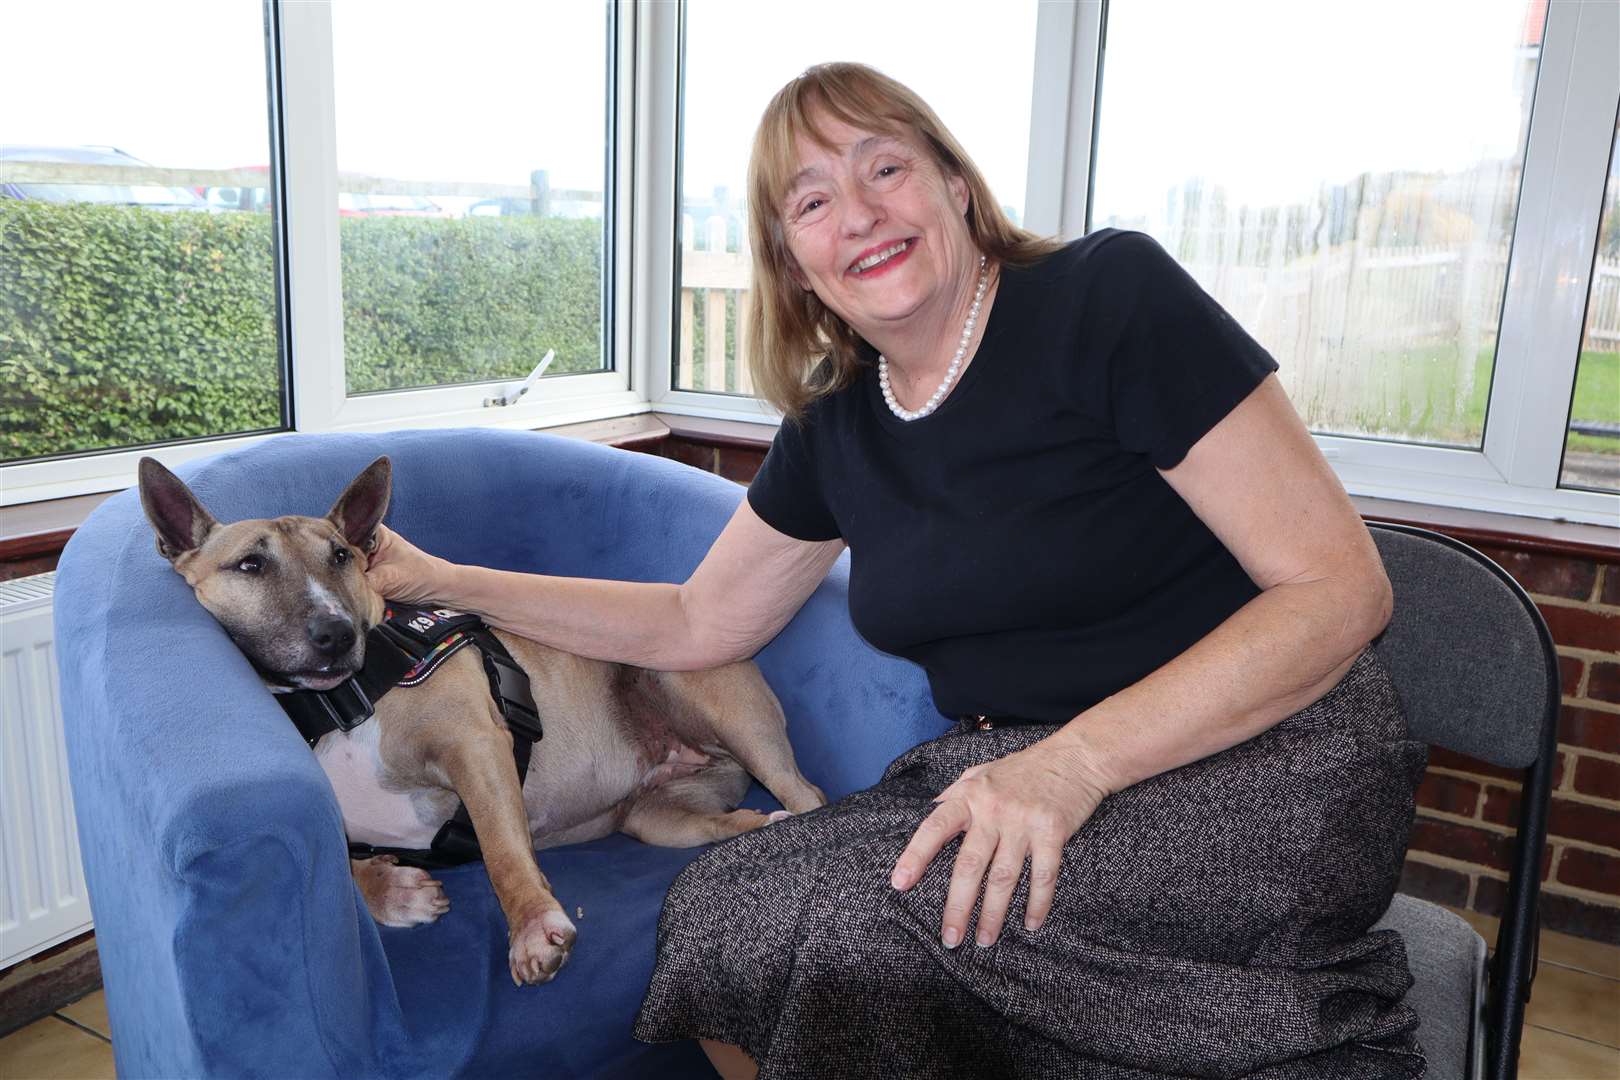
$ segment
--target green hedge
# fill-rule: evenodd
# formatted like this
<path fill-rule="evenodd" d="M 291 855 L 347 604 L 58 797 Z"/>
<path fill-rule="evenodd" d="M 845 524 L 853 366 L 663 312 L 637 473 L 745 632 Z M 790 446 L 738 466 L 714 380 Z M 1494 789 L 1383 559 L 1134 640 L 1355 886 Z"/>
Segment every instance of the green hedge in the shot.
<path fill-rule="evenodd" d="M 270 220 L 266 214 L 163 213 L 139 208 L 0 200 L 0 460 L 278 427 L 281 417 Z M 470 219 L 344 218 L 340 224 L 345 300 L 345 352 L 350 392 L 520 377 L 550 348 L 558 353 L 553 372 L 592 370 L 600 364 L 600 222 L 519 217 Z"/>

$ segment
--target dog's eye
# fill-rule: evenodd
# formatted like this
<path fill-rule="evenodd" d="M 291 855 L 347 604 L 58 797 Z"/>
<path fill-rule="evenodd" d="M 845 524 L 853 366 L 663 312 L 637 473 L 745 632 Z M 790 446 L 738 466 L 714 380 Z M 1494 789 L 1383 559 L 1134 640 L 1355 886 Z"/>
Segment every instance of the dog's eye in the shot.
<path fill-rule="evenodd" d="M 246 574 L 257 574 L 263 569 L 264 561 L 260 555 L 248 555 L 238 562 L 236 569 Z"/>
<path fill-rule="evenodd" d="M 340 548 L 334 549 L 332 556 L 332 562 L 336 565 L 341 566 L 345 564 L 350 560 L 351 554 L 347 548 Z"/>

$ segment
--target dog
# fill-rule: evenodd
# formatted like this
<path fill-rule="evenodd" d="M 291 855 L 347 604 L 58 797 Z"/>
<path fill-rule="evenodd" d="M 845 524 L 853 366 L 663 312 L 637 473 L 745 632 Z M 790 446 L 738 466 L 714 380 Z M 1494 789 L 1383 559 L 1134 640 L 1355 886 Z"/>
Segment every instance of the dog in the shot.
<path fill-rule="evenodd" d="M 351 730 L 323 734 L 313 749 L 334 789 L 350 840 L 382 847 L 427 848 L 439 826 L 465 804 L 508 927 L 510 973 L 517 986 L 549 982 L 567 960 L 578 932 L 536 862 L 535 849 L 587 841 L 618 830 L 653 846 L 686 847 L 722 840 L 826 804 L 824 794 L 800 773 L 790 749 L 782 707 L 751 660 L 702 671 L 662 672 L 585 659 L 497 629 L 494 633 L 528 677 L 545 738 L 534 743 L 521 787 L 514 764 L 513 743 L 475 648 L 456 651 L 425 682 L 393 690 L 375 703 L 375 715 Z M 151 457 L 139 463 L 139 494 L 161 552 L 274 691 L 330 690 L 364 666 L 368 632 L 384 618 L 385 599 L 369 586 L 363 572 L 391 493 L 392 463 L 381 456 L 351 481 L 324 518 L 297 516 L 219 523 L 180 479 Z M 430 924 L 450 908 L 442 888 L 428 873 L 385 855 L 351 861 L 351 869 L 374 919 L 390 927 Z M 771 815 L 736 808 L 753 774 L 787 809 Z"/>

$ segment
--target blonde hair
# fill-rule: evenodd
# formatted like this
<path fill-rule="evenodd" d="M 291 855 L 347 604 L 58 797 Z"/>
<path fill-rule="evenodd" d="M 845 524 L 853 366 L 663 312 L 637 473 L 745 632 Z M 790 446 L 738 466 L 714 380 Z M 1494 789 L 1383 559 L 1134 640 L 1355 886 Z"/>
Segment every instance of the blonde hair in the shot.
<path fill-rule="evenodd" d="M 797 418 L 812 400 L 850 384 L 862 366 L 855 330 L 793 278 L 780 210 L 799 166 L 796 143 L 802 136 L 829 147 L 813 116 L 820 114 L 863 131 L 905 138 L 929 153 L 945 175 L 962 178 L 970 192 L 966 223 L 974 245 L 996 263 L 1028 265 L 1059 249 L 1060 241 L 1041 238 L 1014 225 L 994 199 L 982 174 L 928 105 L 910 89 L 870 67 L 852 62 L 815 65 L 783 87 L 766 107 L 755 136 L 748 173 L 749 230 L 752 249 L 752 301 L 744 328 L 755 391 L 790 418 Z"/>

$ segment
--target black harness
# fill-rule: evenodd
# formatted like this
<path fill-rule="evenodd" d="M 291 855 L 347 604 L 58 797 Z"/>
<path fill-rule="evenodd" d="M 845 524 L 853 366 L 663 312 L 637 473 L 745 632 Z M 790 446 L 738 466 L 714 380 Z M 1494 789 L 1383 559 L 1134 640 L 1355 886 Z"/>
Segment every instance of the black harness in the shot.
<path fill-rule="evenodd" d="M 513 752 L 520 788 L 526 776 L 533 744 L 542 738 L 542 727 L 526 674 L 478 616 L 444 609 L 423 609 L 390 605 L 383 620 L 367 636 L 365 665 L 353 676 L 329 691 L 296 690 L 275 695 L 311 748 L 329 731 L 350 731 L 373 716 L 375 703 L 396 686 L 415 686 L 424 681 L 453 654 L 470 645 L 478 648 L 489 683 L 490 691 L 513 738 Z M 477 838 L 464 801 L 436 833 L 429 849 L 398 849 L 350 842 L 350 854 L 358 859 L 383 854 L 395 855 L 402 864 L 434 869 L 457 865 L 482 858 Z"/>

